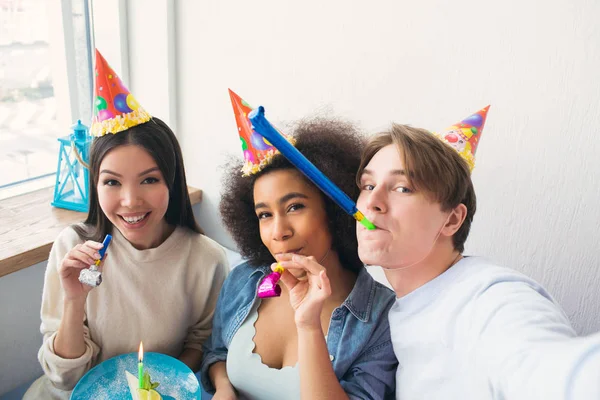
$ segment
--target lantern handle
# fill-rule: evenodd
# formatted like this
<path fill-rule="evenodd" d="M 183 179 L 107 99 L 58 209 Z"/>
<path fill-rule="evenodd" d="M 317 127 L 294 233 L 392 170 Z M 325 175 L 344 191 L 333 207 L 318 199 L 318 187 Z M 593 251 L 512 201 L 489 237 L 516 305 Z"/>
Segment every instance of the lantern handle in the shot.
<path fill-rule="evenodd" d="M 74 141 L 71 141 L 71 145 L 73 150 L 74 150 L 74 154 L 78 162 L 85 167 L 85 168 L 89 170 L 90 169 L 89 164 L 88 164 L 82 159 L 76 146 Z"/>

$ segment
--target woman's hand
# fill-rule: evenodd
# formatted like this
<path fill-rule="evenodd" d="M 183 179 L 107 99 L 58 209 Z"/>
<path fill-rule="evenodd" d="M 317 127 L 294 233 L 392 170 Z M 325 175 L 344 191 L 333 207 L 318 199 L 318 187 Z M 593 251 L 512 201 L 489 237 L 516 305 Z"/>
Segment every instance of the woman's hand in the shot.
<path fill-rule="evenodd" d="M 237 396 L 234 389 L 232 387 L 228 388 L 225 388 L 217 390 L 212 398 L 214 400 L 237 400 Z"/>
<path fill-rule="evenodd" d="M 322 329 L 321 324 L 321 314 L 324 302 L 331 294 L 331 286 L 324 267 L 317 262 L 313 256 L 307 257 L 295 254 L 285 254 L 278 257 L 280 265 L 285 269 L 280 279 L 289 291 L 290 303 L 295 312 L 295 321 L 297 328 Z M 289 270 L 303 271 L 306 272 L 306 278 L 297 279 Z M 274 269 L 277 264 L 273 264 L 271 269 Z"/>
<path fill-rule="evenodd" d="M 213 384 L 215 388 L 215 395 L 213 396 L 213 400 L 237 400 L 237 394 L 228 377 L 226 367 L 226 361 L 218 361 L 210 366 L 208 371 L 210 379 Z"/>
<path fill-rule="evenodd" d="M 80 271 L 85 268 L 89 268 L 97 260 L 101 258 L 98 252 L 103 247 L 102 243 L 91 241 L 86 241 L 85 243 L 76 245 L 72 250 L 67 253 L 58 267 L 58 272 L 63 289 L 65 292 L 65 300 L 76 301 L 86 299 L 87 295 L 93 288 L 80 282 L 79 277 Z M 101 270 L 103 261 L 98 268 Z"/>

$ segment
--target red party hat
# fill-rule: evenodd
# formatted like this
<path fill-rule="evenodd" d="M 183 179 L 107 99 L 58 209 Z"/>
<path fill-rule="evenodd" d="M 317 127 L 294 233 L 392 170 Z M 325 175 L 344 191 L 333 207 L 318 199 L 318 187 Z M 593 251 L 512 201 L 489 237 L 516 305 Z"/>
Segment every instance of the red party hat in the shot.
<path fill-rule="evenodd" d="M 102 136 L 109 133 L 114 134 L 151 120 L 151 116 L 139 105 L 137 101 L 108 64 L 100 52 L 96 48 L 95 77 L 95 92 L 94 107 L 91 127 L 90 131 L 93 136 Z"/>
<path fill-rule="evenodd" d="M 278 153 L 277 149 L 262 136 L 254 130 L 250 121 L 247 115 L 254 109 L 233 91 L 229 88 L 229 92 L 232 104 L 245 161 L 242 172 L 245 177 L 256 173 L 263 169 L 272 159 Z M 295 140 L 289 136 L 283 135 L 290 143 L 294 144 Z"/>

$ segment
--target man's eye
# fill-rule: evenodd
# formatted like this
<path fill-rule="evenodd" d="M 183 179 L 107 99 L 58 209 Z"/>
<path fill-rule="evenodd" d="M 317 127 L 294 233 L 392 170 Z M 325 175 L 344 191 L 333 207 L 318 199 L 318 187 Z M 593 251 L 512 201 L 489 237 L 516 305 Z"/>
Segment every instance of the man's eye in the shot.
<path fill-rule="evenodd" d="M 370 191 L 374 190 L 374 188 L 375 186 L 370 184 L 366 184 L 362 186 L 362 190 Z"/>

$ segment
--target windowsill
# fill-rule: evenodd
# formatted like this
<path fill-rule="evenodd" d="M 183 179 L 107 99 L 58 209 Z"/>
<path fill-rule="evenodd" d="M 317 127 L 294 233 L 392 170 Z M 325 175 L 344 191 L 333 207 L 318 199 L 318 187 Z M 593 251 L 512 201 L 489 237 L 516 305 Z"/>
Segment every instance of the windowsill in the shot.
<path fill-rule="evenodd" d="M 67 226 L 83 221 L 87 214 L 53 207 L 50 204 L 52 200 L 54 188 L 46 188 L 26 194 L 6 199 L 0 201 L 0 277 L 23 269 L 48 259 L 49 252 L 57 235 Z M 202 190 L 188 187 L 192 205 L 199 203 L 202 199 Z"/>

